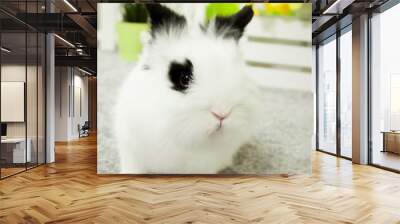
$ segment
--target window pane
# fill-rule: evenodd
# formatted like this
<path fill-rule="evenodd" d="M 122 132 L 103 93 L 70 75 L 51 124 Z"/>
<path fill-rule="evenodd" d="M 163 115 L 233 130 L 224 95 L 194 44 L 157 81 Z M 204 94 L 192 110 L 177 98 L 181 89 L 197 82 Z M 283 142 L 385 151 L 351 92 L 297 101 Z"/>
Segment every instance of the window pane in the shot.
<path fill-rule="evenodd" d="M 340 70 L 341 68 L 340 77 L 340 105 L 341 135 L 341 155 L 351 158 L 352 156 L 352 34 L 351 30 L 344 34 L 340 38 Z"/>
<path fill-rule="evenodd" d="M 319 59 L 318 66 L 318 85 L 319 85 L 318 89 L 319 93 L 318 100 L 319 111 L 318 132 L 318 137 L 319 149 L 322 150 L 333 153 L 336 153 L 336 42 L 337 41 L 333 40 L 323 45 L 320 45 L 318 49 L 318 55 Z"/>
<path fill-rule="evenodd" d="M 372 19 L 372 83 L 372 109 L 371 113 L 372 117 L 372 163 L 393 169 L 400 170 L 400 115 L 399 111 L 400 87 L 400 66 L 398 54 L 400 51 L 400 43 L 399 45 L 400 33 L 393 27 L 398 27 L 398 21 L 400 21 L 400 5 L 397 5 L 392 8 L 380 14 L 374 15 Z"/>

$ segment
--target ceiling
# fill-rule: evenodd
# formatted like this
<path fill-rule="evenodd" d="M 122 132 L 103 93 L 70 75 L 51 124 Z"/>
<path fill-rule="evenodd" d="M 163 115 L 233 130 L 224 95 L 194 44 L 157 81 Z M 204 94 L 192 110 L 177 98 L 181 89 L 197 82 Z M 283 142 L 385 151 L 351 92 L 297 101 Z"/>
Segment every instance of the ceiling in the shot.
<path fill-rule="evenodd" d="M 9 43 L 8 48 L 13 48 L 16 55 L 25 53 L 25 38 L 22 38 L 26 29 L 30 31 L 49 32 L 55 32 L 60 38 L 55 38 L 56 51 L 56 64 L 86 67 L 92 71 L 96 72 L 96 54 L 97 38 L 96 34 L 97 22 L 97 2 L 121 2 L 121 0 L 10 0 L 0 0 L 0 23 L 2 32 L 7 34 L 2 36 L 4 37 L 3 46 L 7 42 Z M 339 29 L 351 23 L 353 17 L 378 7 L 389 0 L 311 0 L 313 5 L 312 9 L 313 17 L 313 43 L 315 44 L 332 35 Z M 35 51 L 36 47 L 33 43 L 28 43 L 28 54 Z M 292 2 L 310 2 L 309 0 L 299 1 L 293 0 Z M 272 0 L 268 2 L 276 2 Z"/>
<path fill-rule="evenodd" d="M 23 59 L 27 52 L 27 59 L 35 57 L 37 49 L 36 39 L 32 40 L 38 33 L 49 32 L 54 32 L 57 36 L 55 40 L 56 65 L 75 66 L 79 66 L 96 74 L 96 54 L 97 38 L 96 34 L 97 20 L 97 0 L 4 0 L 0 0 L 0 24 L 2 32 L 2 45 L 12 50 L 7 56 L 7 59 L 17 61 Z M 25 34 L 26 30 L 28 33 L 25 41 Z M 44 47 L 39 44 L 39 48 Z M 35 34 L 29 34 L 31 32 Z"/>
<path fill-rule="evenodd" d="M 352 23 L 352 19 L 358 16 L 363 13 L 367 13 L 377 8 L 387 2 L 389 0 L 313 0 L 313 12 L 312 10 L 313 15 L 312 20 L 313 24 L 312 33 L 313 40 L 313 44 L 317 44 L 323 40 L 327 38 L 341 29 L 347 26 Z"/>

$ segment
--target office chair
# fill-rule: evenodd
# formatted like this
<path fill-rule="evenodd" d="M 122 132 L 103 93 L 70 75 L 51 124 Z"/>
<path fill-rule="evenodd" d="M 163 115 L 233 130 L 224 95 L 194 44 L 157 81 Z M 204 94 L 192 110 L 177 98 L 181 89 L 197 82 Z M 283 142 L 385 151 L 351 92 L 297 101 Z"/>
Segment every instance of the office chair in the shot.
<path fill-rule="evenodd" d="M 89 131 L 90 127 L 89 121 L 85 121 L 84 125 L 81 127 L 80 128 L 78 124 L 79 134 L 79 138 L 82 137 L 87 137 L 89 135 Z"/>

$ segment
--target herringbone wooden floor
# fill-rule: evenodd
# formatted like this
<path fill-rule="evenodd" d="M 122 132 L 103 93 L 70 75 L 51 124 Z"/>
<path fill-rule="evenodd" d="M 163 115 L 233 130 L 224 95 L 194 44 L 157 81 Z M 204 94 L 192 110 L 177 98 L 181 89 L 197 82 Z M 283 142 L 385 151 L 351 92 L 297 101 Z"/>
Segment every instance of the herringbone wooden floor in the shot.
<path fill-rule="evenodd" d="M 233 177 L 189 176 L 185 177 L 169 176 L 101 176 L 96 174 L 96 138 L 90 137 L 79 141 L 57 145 L 57 163 L 40 167 L 7 179 L 0 181 L 0 223 L 151 223 L 328 223 L 369 223 L 373 224 L 400 223 L 400 175 L 367 166 L 352 165 L 349 161 L 316 152 L 313 159 L 313 174 L 309 176 L 269 176 L 261 177 L 247 176 Z"/>

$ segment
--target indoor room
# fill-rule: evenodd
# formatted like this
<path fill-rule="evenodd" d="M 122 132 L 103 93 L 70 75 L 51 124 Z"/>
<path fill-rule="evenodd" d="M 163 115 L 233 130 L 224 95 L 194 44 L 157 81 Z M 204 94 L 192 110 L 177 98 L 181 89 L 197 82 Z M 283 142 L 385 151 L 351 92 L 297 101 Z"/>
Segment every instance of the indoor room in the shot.
<path fill-rule="evenodd" d="M 400 224 L 400 69 L 399 57 L 400 47 L 400 4 L 398 0 L 313 0 L 285 1 L 275 0 L 256 2 L 235 1 L 188 3 L 130 0 L 0 0 L 0 223 L 318 223 L 369 223 Z"/>
<path fill-rule="evenodd" d="M 45 163 L 45 75 L 44 71 L 45 63 L 45 38 L 44 34 L 38 32 L 33 28 L 29 28 L 18 24 L 13 31 L 5 32 L 1 32 L 1 56 L 0 60 L 1 64 L 1 116 L 1 143 L 0 147 L 1 153 L 1 159 L 0 166 L 2 178 L 30 169 Z M 4 14 L 0 14 L 3 20 L 8 17 Z"/>

